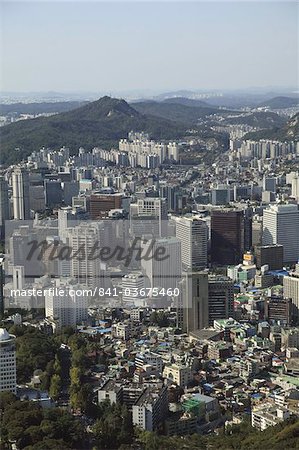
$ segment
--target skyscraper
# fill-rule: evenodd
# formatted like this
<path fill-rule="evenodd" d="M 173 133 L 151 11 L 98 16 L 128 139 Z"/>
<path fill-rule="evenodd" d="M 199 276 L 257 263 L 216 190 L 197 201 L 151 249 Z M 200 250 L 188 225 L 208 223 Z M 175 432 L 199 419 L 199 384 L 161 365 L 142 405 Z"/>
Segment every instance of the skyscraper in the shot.
<path fill-rule="evenodd" d="M 285 276 L 283 279 L 283 288 L 284 298 L 290 298 L 292 303 L 292 312 L 293 318 L 295 322 L 298 322 L 299 318 L 299 272 L 294 272 L 289 275 L 291 276 Z"/>
<path fill-rule="evenodd" d="M 4 236 L 4 229 L 5 221 L 10 219 L 9 208 L 8 188 L 8 184 L 7 182 L 3 176 L 0 176 L 0 238 L 1 240 Z"/>
<path fill-rule="evenodd" d="M 176 237 L 166 237 L 168 238 L 149 239 L 145 242 L 142 242 L 143 254 L 148 254 L 147 258 L 141 261 L 142 268 L 146 276 L 148 277 L 151 288 L 157 288 L 172 289 L 176 288 L 181 277 L 181 242 Z M 163 249 L 163 255 L 159 253 L 159 249 Z"/>
<path fill-rule="evenodd" d="M 178 309 L 178 314 L 180 318 L 178 325 L 182 327 L 186 333 L 207 327 L 209 323 L 208 290 L 208 276 L 207 272 L 188 271 L 183 273 L 183 279 L 181 285 L 181 303 Z"/>
<path fill-rule="evenodd" d="M 147 198 L 137 200 L 137 203 L 130 205 L 130 226 L 133 234 L 137 236 L 141 236 L 143 234 L 152 234 L 156 236 L 164 236 L 166 232 L 167 226 L 167 207 L 166 198 L 145 197 Z"/>
<path fill-rule="evenodd" d="M 298 175 L 294 177 L 292 181 L 292 197 L 294 197 L 299 204 L 299 177 Z"/>
<path fill-rule="evenodd" d="M 209 275 L 208 280 L 208 310 L 209 324 L 213 325 L 214 320 L 221 319 L 225 319 L 229 318 L 233 316 L 233 308 L 234 296 L 233 281 L 228 277 L 220 275 Z"/>
<path fill-rule="evenodd" d="M 15 168 L 12 174 L 13 199 L 13 209 L 14 219 L 21 220 L 26 220 L 30 219 L 29 194 L 29 178 L 28 171 L 23 168 Z"/>
<path fill-rule="evenodd" d="M 226 209 L 212 210 L 211 215 L 211 255 L 212 263 L 220 265 L 228 265 L 237 264 L 241 261 L 244 250 L 244 210 Z"/>
<path fill-rule="evenodd" d="M 185 270 L 191 269 L 194 270 L 202 269 L 207 267 L 207 251 L 208 229 L 206 222 L 198 217 L 183 217 L 176 219 L 176 236 L 181 242 L 182 265 Z"/>
<path fill-rule="evenodd" d="M 279 244 L 283 245 L 283 258 L 284 263 L 294 263 L 298 261 L 299 257 L 299 211 L 297 205 L 290 204 L 288 205 L 271 205 L 268 209 L 264 210 L 263 217 L 263 235 L 262 240 L 264 246 L 268 245 Z"/>
<path fill-rule="evenodd" d="M 16 361 L 15 340 L 15 336 L 8 333 L 6 329 L 0 327 L 0 364 L 1 368 L 0 373 L 0 392 L 6 391 L 10 391 L 16 394 Z"/>
<path fill-rule="evenodd" d="M 79 226 L 68 229 L 68 234 L 69 244 L 72 249 L 71 268 L 71 277 L 75 279 L 77 283 L 92 287 L 100 286 L 101 284 L 102 274 L 100 261 L 96 258 L 91 258 L 90 256 L 93 250 L 100 242 L 100 223 L 81 223 Z"/>

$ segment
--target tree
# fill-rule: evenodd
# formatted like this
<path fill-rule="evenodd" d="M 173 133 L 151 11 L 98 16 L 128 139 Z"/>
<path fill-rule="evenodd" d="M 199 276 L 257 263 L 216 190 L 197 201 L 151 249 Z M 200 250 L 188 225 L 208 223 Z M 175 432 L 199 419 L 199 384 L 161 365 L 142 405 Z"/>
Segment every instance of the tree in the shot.
<path fill-rule="evenodd" d="M 2 413 L 8 406 L 12 404 L 16 401 L 16 396 L 11 392 L 5 391 L 0 393 L 0 409 Z"/>
<path fill-rule="evenodd" d="M 54 374 L 51 379 L 51 382 L 49 392 L 50 397 L 56 400 L 59 398 L 62 386 L 61 379 L 60 375 L 56 374 Z"/>

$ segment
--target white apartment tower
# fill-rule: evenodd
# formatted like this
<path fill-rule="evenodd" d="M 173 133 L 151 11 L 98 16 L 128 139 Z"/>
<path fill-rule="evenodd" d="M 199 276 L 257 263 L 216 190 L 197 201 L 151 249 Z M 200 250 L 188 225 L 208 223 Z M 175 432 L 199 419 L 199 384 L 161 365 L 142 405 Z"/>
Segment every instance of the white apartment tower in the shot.
<path fill-rule="evenodd" d="M 21 220 L 26 220 L 30 219 L 29 194 L 29 178 L 28 171 L 23 168 L 15 168 L 12 174 L 13 201 L 13 209 L 14 219 Z"/>
<path fill-rule="evenodd" d="M 16 359 L 15 340 L 15 336 L 8 333 L 6 329 L 0 327 L 0 364 L 1 368 L 0 373 L 0 392 L 6 391 L 10 391 L 16 394 Z"/>
<path fill-rule="evenodd" d="M 298 261 L 299 257 L 299 211 L 297 205 L 290 204 L 286 205 L 271 205 L 268 209 L 264 210 L 263 217 L 263 235 L 262 239 L 263 245 L 268 245 L 279 244 L 283 245 L 284 257 L 284 263 L 293 263 Z"/>
<path fill-rule="evenodd" d="M 208 230 L 206 222 L 200 218 L 194 217 L 184 217 L 176 219 L 176 236 L 181 242 L 181 249 L 183 269 L 188 270 L 188 269 L 197 270 L 207 267 L 207 252 Z"/>

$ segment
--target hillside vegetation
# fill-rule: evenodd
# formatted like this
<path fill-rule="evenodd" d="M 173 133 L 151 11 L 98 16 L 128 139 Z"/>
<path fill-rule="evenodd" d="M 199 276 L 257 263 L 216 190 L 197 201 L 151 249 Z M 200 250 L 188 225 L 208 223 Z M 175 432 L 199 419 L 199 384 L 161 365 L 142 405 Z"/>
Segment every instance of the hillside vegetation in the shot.
<path fill-rule="evenodd" d="M 25 158 L 33 151 L 42 147 L 59 148 L 63 145 L 69 146 L 73 154 L 81 145 L 88 150 L 95 146 L 101 146 L 109 148 L 117 143 L 120 138 L 125 138 L 130 130 L 143 130 L 149 133 L 155 139 L 175 139 L 184 135 L 186 127 L 168 120 L 140 113 L 123 100 L 115 99 L 108 97 L 104 97 L 96 101 L 89 103 L 79 108 L 49 117 L 43 117 L 14 123 L 0 128 L 0 137 L 1 147 L 0 164 L 12 164 Z"/>

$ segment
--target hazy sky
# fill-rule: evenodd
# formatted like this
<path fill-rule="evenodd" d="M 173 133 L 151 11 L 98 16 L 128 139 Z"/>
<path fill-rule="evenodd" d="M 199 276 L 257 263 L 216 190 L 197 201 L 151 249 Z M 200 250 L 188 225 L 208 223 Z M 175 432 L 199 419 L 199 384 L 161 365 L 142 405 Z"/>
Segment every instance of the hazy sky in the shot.
<path fill-rule="evenodd" d="M 1 91 L 123 91 L 139 89 L 169 90 L 180 89 L 244 88 L 254 86 L 296 86 L 298 82 L 298 5 L 294 2 L 171 2 L 58 2 L 1 1 Z"/>

